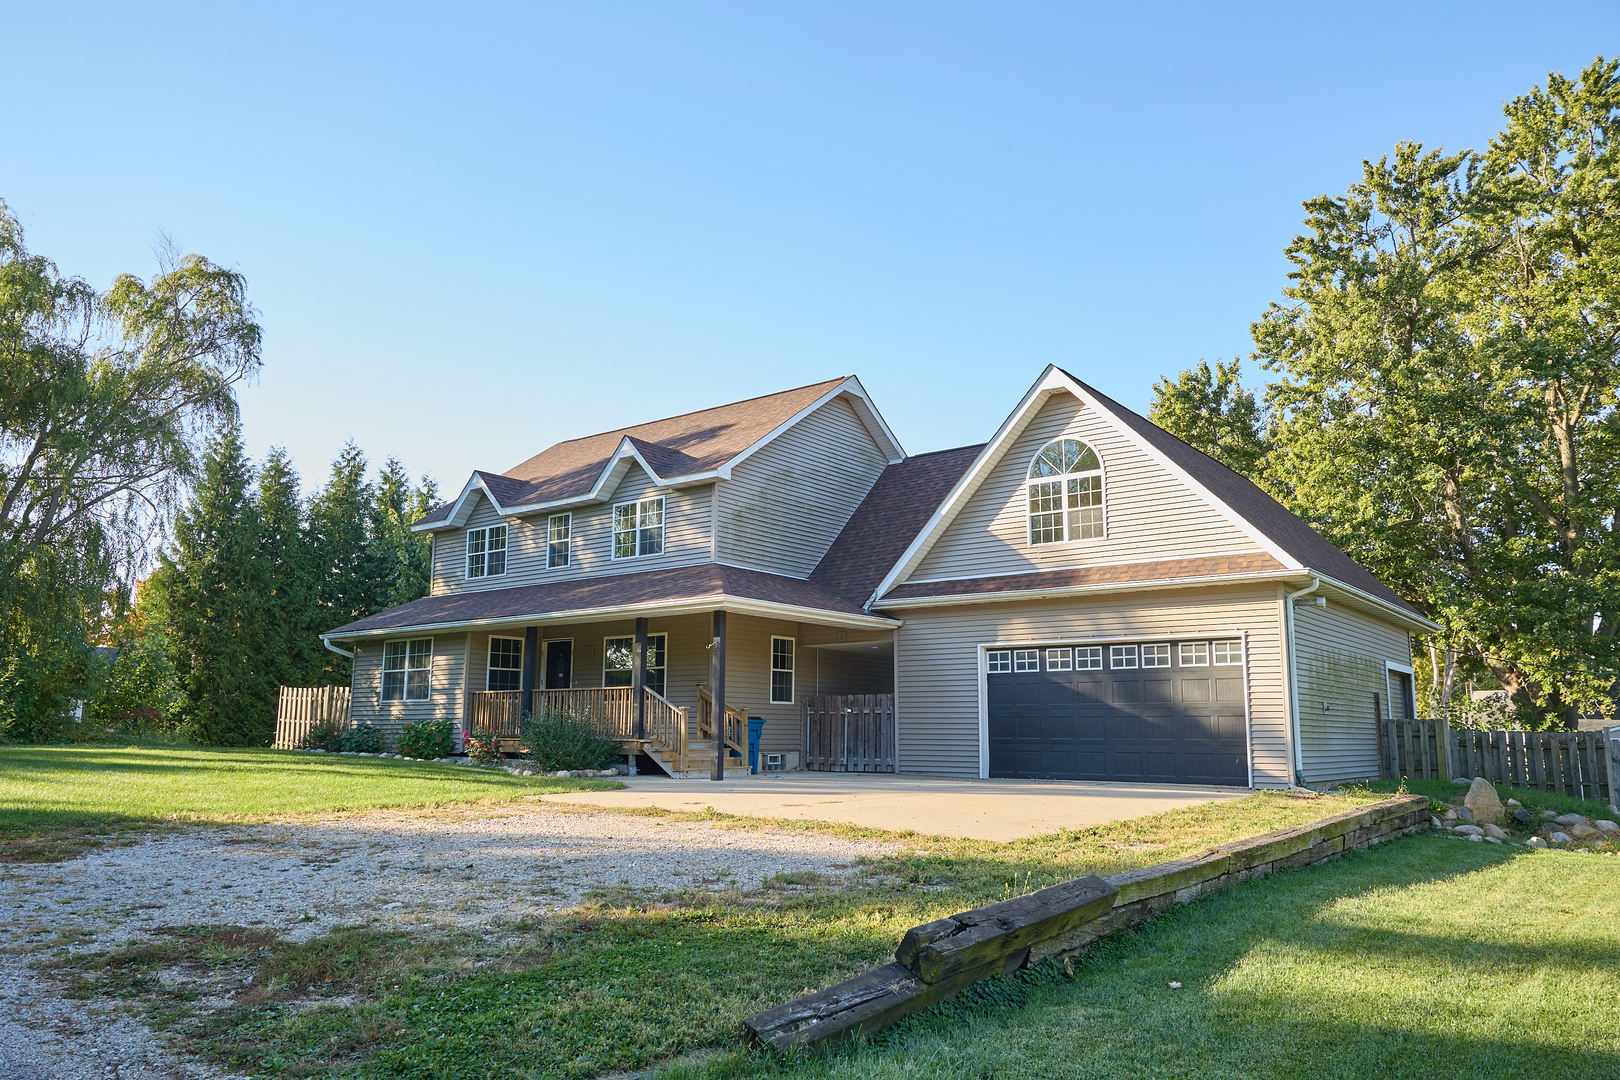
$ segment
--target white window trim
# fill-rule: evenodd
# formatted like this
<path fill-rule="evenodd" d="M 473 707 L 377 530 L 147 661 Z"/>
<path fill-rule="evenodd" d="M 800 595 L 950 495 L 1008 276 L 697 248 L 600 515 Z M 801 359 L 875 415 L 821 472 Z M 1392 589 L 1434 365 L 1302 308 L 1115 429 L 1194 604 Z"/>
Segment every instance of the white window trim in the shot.
<path fill-rule="evenodd" d="M 796 698 L 796 666 L 798 656 L 796 638 L 777 635 L 772 635 L 771 640 L 771 651 L 768 659 L 769 667 L 768 682 L 769 704 L 793 704 Z M 780 699 L 775 696 L 775 676 L 779 669 L 774 666 L 775 654 L 775 645 L 776 641 L 786 641 L 791 644 L 790 667 L 786 669 L 789 677 L 789 696 L 785 699 Z"/>
<path fill-rule="evenodd" d="M 510 559 L 510 529 L 505 523 L 466 529 L 465 543 L 468 549 L 464 551 L 464 574 L 467 580 L 479 580 L 491 577 L 505 576 Z M 502 569 L 497 574 L 489 571 L 489 557 L 488 534 L 492 528 L 503 529 L 503 545 L 500 550 L 503 554 Z M 471 560 L 473 553 L 470 549 L 471 541 L 474 533 L 482 533 L 484 544 L 484 562 L 483 571 L 475 576 L 471 571 Z"/>
<path fill-rule="evenodd" d="M 496 640 L 517 641 L 519 648 L 519 676 L 521 681 L 521 673 L 525 661 L 524 652 L 525 643 L 523 638 L 491 634 L 489 638 L 490 644 Z M 489 684 L 491 668 L 489 660 L 493 650 L 486 644 L 485 658 L 486 676 L 486 692 L 491 689 Z"/>
<path fill-rule="evenodd" d="M 666 498 L 661 495 L 613 504 L 609 517 L 610 535 L 610 556 L 613 561 L 619 561 L 637 558 L 654 558 L 667 553 L 668 542 L 668 518 Z M 644 555 L 639 552 L 640 542 L 640 504 L 655 502 L 660 504 L 660 525 L 661 543 L 659 552 Z M 628 506 L 637 507 L 637 553 L 623 556 L 618 554 L 616 521 L 619 509 Z"/>
<path fill-rule="evenodd" d="M 548 515 L 544 526 L 545 534 L 545 566 L 547 570 L 571 568 L 572 559 L 571 554 L 574 536 L 572 528 L 572 512 L 566 512 L 557 514 Z M 568 534 L 564 542 L 563 563 L 554 565 L 551 561 L 551 522 L 558 518 L 566 519 Z"/>
<path fill-rule="evenodd" d="M 601 686 L 607 688 L 606 677 L 609 670 L 606 665 L 608 654 L 607 641 L 627 639 L 634 640 L 634 634 L 620 634 L 605 635 L 602 639 L 603 645 L 601 665 Z M 653 638 L 664 638 L 665 665 L 662 669 L 665 673 L 665 689 L 668 690 L 668 631 L 656 633 L 649 633 L 647 637 L 649 651 Z M 647 671 L 655 670 L 649 662 Z M 632 651 L 632 666 L 634 661 Z M 633 680 L 633 665 L 631 669 Z"/>
<path fill-rule="evenodd" d="M 432 701 L 433 689 L 432 690 L 435 654 L 433 637 L 416 637 L 418 638 L 390 639 L 384 642 L 381 654 L 381 666 L 379 670 L 378 702 L 381 707 L 403 707 L 417 702 Z M 387 645 L 394 641 L 403 641 L 406 647 L 405 654 L 405 667 L 400 669 L 404 679 L 401 698 L 385 700 L 383 696 L 388 671 L 387 666 Z M 410 644 L 424 640 L 428 643 L 426 671 L 427 675 L 427 693 L 421 697 L 409 697 L 410 679 Z"/>
<path fill-rule="evenodd" d="M 1026 463 L 1020 493 L 1020 504 L 1023 516 L 1025 543 L 1026 548 L 1050 549 L 1069 544 L 1095 543 L 1109 539 L 1108 488 L 1107 478 L 1108 469 L 1104 455 L 1092 442 L 1077 436 L 1060 435 L 1045 442 Z M 1099 506 L 1102 518 L 1102 533 L 1099 537 L 1075 538 L 1069 535 L 1068 509 L 1066 505 L 1066 480 L 1096 475 L 1101 483 L 1102 500 Z M 1062 492 L 1065 503 L 1062 513 L 1064 540 L 1035 545 L 1030 538 L 1029 486 L 1033 483 L 1063 481 Z M 1098 460 L 1099 468 L 1096 472 L 1069 473 L 1036 479 L 1028 474 L 1046 447 L 1065 440 L 1078 442 L 1092 452 Z"/>

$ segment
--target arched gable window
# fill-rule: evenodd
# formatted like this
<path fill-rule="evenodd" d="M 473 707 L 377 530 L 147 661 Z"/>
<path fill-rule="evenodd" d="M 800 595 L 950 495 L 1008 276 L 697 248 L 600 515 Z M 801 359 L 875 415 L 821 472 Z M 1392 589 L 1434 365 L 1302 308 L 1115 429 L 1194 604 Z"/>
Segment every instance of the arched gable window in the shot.
<path fill-rule="evenodd" d="M 1029 470 L 1027 491 L 1028 499 L 1029 542 L 1032 546 L 1104 537 L 1104 498 L 1102 466 L 1096 453 L 1084 443 L 1074 439 L 1059 439 L 1048 444 L 1036 456 Z"/>

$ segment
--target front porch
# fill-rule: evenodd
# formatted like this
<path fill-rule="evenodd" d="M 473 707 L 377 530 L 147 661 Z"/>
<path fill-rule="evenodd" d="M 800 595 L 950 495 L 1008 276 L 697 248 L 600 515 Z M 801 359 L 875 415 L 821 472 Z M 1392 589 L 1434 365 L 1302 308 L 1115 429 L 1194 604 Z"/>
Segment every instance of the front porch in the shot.
<path fill-rule="evenodd" d="M 893 687 L 893 633 L 723 611 L 583 622 L 560 619 L 523 627 L 470 631 L 466 643 L 466 690 L 462 715 L 463 730 L 499 732 L 504 750 L 516 750 L 523 717 L 567 712 L 589 720 L 598 732 L 619 744 L 629 761 L 674 777 L 721 777 L 747 771 L 749 717 L 762 721 L 760 755 L 781 754 L 784 765 L 805 767 L 805 702 L 817 693 L 891 695 Z M 717 729 L 714 687 L 726 698 Z"/>

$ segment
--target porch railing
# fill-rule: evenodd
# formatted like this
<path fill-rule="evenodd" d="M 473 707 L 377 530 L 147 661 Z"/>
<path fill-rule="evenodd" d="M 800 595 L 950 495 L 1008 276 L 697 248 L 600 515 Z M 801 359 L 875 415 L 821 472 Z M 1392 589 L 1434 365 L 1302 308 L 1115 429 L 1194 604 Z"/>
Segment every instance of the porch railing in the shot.
<path fill-rule="evenodd" d="M 619 741 L 635 741 L 634 692 L 628 687 L 534 690 L 533 711 L 541 715 L 565 712 L 590 721 L 598 734 Z M 679 758 L 684 772 L 688 744 L 689 710 L 678 707 L 654 691 L 647 689 L 642 741 L 657 743 Z M 521 735 L 522 691 L 473 692 L 470 713 L 473 730 L 496 732 L 502 740 L 515 742 Z"/>
<path fill-rule="evenodd" d="M 727 704 L 724 709 L 724 726 L 722 736 L 726 745 L 739 756 L 746 756 L 747 716 L 745 711 Z M 697 684 L 698 700 L 697 733 L 699 739 L 712 739 L 714 735 L 714 701 L 712 693 L 705 684 Z"/>

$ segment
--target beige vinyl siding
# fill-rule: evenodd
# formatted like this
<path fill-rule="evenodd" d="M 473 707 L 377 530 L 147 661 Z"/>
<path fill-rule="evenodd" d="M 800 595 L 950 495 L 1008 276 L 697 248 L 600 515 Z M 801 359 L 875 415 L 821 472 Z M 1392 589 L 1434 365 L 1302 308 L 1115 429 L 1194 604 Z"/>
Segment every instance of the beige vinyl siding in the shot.
<path fill-rule="evenodd" d="M 1257 543 L 1097 413 L 1066 392 L 1059 392 L 1038 409 L 1034 417 L 927 552 L 907 580 L 948 579 L 1125 562 L 1259 551 Z M 1031 461 L 1043 446 L 1057 438 L 1076 438 L 1090 445 L 1104 463 L 1106 538 L 1035 546 L 1028 544 L 1027 476 Z"/>
<path fill-rule="evenodd" d="M 1409 638 L 1404 630 L 1329 600 L 1325 609 L 1300 603 L 1295 609 L 1295 643 L 1303 777 L 1311 785 L 1379 776 L 1380 768 L 1373 695 L 1378 694 L 1379 707 L 1388 716 L 1389 696 L 1385 677 L 1386 661 L 1409 667 L 1411 658 Z"/>
<path fill-rule="evenodd" d="M 1041 643 L 1055 640 L 1116 636 L 1170 639 L 1247 632 L 1251 730 L 1251 763 L 1256 787 L 1287 786 L 1287 710 L 1281 666 L 1281 625 L 1277 589 L 1231 587 L 1112 596 L 1093 600 L 1045 600 L 913 609 L 901 613 L 906 623 L 895 632 L 899 675 L 896 693 L 900 771 L 978 777 L 980 768 L 980 699 L 979 644 Z"/>
<path fill-rule="evenodd" d="M 886 466 L 886 459 L 847 401 L 834 398 L 733 468 L 732 479 L 718 483 L 718 561 L 800 578 L 808 577 Z"/>
<path fill-rule="evenodd" d="M 504 575 L 469 580 L 465 576 L 466 529 L 435 534 L 432 594 L 438 594 L 514 587 L 616 573 L 635 572 L 709 562 L 712 552 L 711 538 L 713 485 L 660 492 L 640 466 L 633 463 L 608 502 L 572 511 L 571 559 L 568 568 L 547 569 L 547 513 L 519 519 L 501 517 L 480 492 L 465 528 L 471 529 L 506 523 L 508 527 L 507 569 Z M 665 542 L 663 555 L 612 559 L 612 505 L 661 495 L 665 500 Z"/>
<path fill-rule="evenodd" d="M 468 634 L 402 635 L 397 641 L 432 636 L 433 648 L 429 699 L 421 701 L 381 702 L 381 681 L 384 641 L 393 639 L 370 639 L 357 644 L 352 671 L 351 715 L 355 723 L 371 723 L 387 731 L 390 745 L 406 724 L 420 720 L 447 719 L 460 725 L 465 702 Z"/>
<path fill-rule="evenodd" d="M 769 703 L 770 640 L 772 636 L 795 637 L 800 630 L 797 623 L 729 613 L 727 631 L 727 700 L 731 705 L 766 720 L 762 745 L 770 752 L 802 750 L 802 697 L 805 685 L 802 653 L 796 664 L 796 701 L 788 704 Z M 688 708 L 695 724 L 698 685 L 710 683 L 711 616 L 704 615 L 649 619 L 648 634 L 666 634 L 666 697 L 676 706 Z M 548 625 L 541 627 L 541 641 L 572 638 L 574 687 L 599 687 L 603 681 L 603 644 L 605 638 L 634 636 L 635 623 L 629 620 Z"/>

